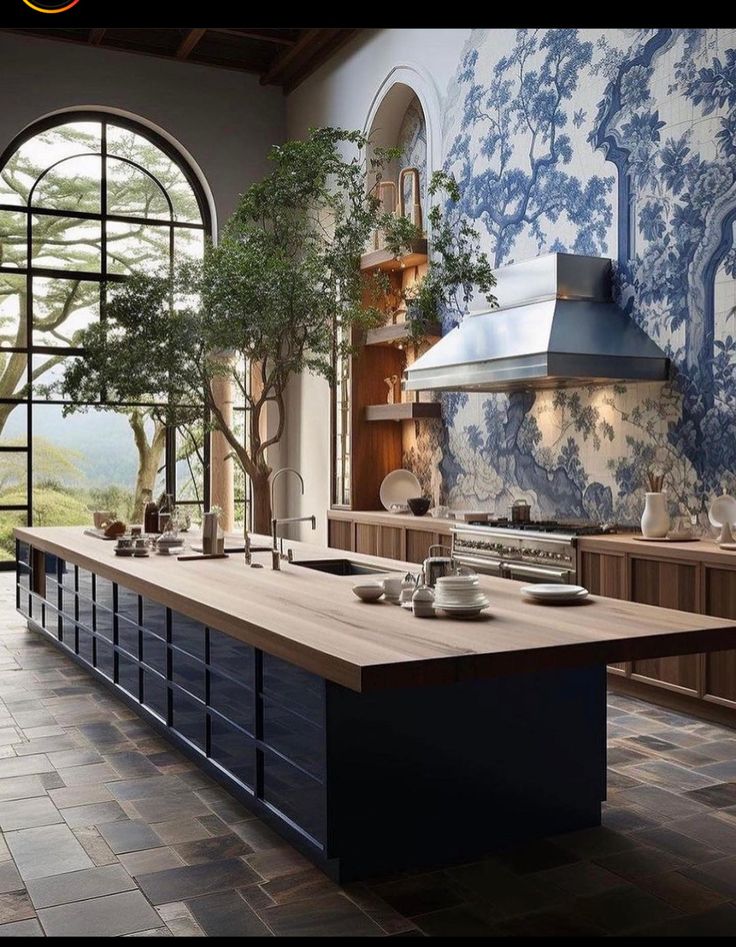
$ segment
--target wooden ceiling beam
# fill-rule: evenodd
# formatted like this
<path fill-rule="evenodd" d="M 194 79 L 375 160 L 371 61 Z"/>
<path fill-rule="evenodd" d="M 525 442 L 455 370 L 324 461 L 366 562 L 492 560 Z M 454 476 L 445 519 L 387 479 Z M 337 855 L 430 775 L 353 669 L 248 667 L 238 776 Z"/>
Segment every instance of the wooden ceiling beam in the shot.
<path fill-rule="evenodd" d="M 103 39 L 106 32 L 106 28 L 92 28 L 89 33 L 88 42 L 92 45 L 96 46 L 100 45 Z"/>
<path fill-rule="evenodd" d="M 255 29 L 237 29 L 215 28 L 208 28 L 208 31 L 212 33 L 256 40 L 281 45 L 287 47 L 291 47 L 295 45 L 297 40 L 281 34 Z"/>
<path fill-rule="evenodd" d="M 176 58 L 182 60 L 186 60 L 206 33 L 206 29 L 190 29 L 181 42 L 176 52 Z"/>
<path fill-rule="evenodd" d="M 278 55 L 260 79 L 262 84 L 278 84 L 289 69 L 294 67 L 299 63 L 309 58 L 320 46 L 323 41 L 326 30 L 319 28 L 305 29 L 295 44 L 291 47 Z"/>
<path fill-rule="evenodd" d="M 297 67 L 289 72 L 283 79 L 283 86 L 285 93 L 289 94 L 293 90 L 328 60 L 341 48 L 360 32 L 360 28 L 344 28 L 333 31 L 334 35 L 328 38 L 305 64 Z"/>

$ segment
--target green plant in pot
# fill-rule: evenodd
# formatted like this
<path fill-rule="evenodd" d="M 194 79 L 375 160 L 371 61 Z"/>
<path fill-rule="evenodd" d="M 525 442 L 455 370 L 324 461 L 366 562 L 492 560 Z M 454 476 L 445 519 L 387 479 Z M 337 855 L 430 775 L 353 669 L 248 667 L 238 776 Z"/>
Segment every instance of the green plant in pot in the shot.
<path fill-rule="evenodd" d="M 381 324 L 383 316 L 379 303 L 383 284 L 377 276 L 375 292 L 378 305 L 365 307 L 359 257 L 384 215 L 374 192 L 365 186 L 368 169 L 360 155 L 366 151 L 367 139 L 359 132 L 324 127 L 312 130 L 305 140 L 289 141 L 271 149 L 271 173 L 245 191 L 218 244 L 205 247 L 204 260 L 180 266 L 171 274 L 135 275 L 123 284 L 111 286 L 104 320 L 82 331 L 78 342 L 86 356 L 66 368 L 58 389 L 72 403 L 65 411 L 87 410 L 90 403 L 110 401 L 151 405 L 154 416 L 169 427 L 206 422 L 225 437 L 232 455 L 253 484 L 253 529 L 268 533 L 271 520 L 268 449 L 281 440 L 286 424 L 286 388 L 293 377 L 308 371 L 333 381 L 335 355 L 350 348 L 352 327 L 367 328 Z M 245 409 L 246 436 L 229 420 L 218 395 L 223 377 L 230 381 Z M 391 156 L 380 152 L 370 162 L 374 169 Z"/>

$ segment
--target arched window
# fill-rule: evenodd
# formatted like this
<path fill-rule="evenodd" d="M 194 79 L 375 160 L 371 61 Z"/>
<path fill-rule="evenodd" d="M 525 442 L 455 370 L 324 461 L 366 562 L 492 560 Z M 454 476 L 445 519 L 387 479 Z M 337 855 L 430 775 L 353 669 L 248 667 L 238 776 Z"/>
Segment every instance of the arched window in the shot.
<path fill-rule="evenodd" d="M 180 503 L 205 503 L 205 445 L 202 431 L 167 431 L 153 418 L 150 405 L 103 404 L 98 410 L 64 416 L 64 406 L 50 389 L 68 359 L 85 357 L 78 340 L 80 329 L 104 317 L 109 287 L 136 272 L 169 272 L 177 259 L 201 256 L 210 227 L 209 207 L 198 179 L 177 151 L 163 138 L 139 124 L 117 116 L 84 111 L 53 116 L 31 127 L 9 145 L 0 159 L 0 560 L 13 560 L 12 528 L 17 525 L 70 525 L 89 522 L 89 509 L 111 509 L 136 522 L 145 491 L 176 493 Z"/>

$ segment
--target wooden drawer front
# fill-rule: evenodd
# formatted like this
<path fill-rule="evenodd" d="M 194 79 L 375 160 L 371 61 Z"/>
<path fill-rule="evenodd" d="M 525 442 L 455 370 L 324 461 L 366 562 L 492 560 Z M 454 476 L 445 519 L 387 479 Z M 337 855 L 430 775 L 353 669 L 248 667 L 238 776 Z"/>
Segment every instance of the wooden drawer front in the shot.
<path fill-rule="evenodd" d="M 403 539 L 405 531 L 401 528 L 380 526 L 378 537 L 378 555 L 389 558 L 404 560 Z"/>
<path fill-rule="evenodd" d="M 705 698 L 715 700 L 720 703 L 729 703 L 736 707 L 736 650 L 707 653 L 705 657 L 705 675 L 704 694 Z M 736 570 L 705 567 L 705 610 L 707 614 L 736 620 Z"/>
<path fill-rule="evenodd" d="M 696 565 L 669 561 L 661 561 L 630 557 L 630 577 L 631 601 L 694 612 L 699 611 L 699 572 Z M 700 655 L 687 655 L 634 661 L 631 676 L 645 678 L 649 682 L 696 695 L 699 691 L 699 677 Z"/>
<path fill-rule="evenodd" d="M 331 548 L 342 549 L 348 551 L 353 551 L 353 524 L 351 521 L 335 520 L 328 520 L 328 528 L 329 544 Z"/>
<path fill-rule="evenodd" d="M 430 546 L 434 544 L 439 544 L 450 546 L 451 542 L 451 538 L 449 534 L 420 530 L 406 529 L 406 561 L 417 563 L 422 563 L 429 553 Z"/>
<path fill-rule="evenodd" d="M 625 556 L 621 554 L 609 554 L 590 552 L 581 552 L 580 557 L 580 581 L 591 593 L 619 599 L 625 599 Z"/>
<path fill-rule="evenodd" d="M 369 555 L 378 555 L 378 535 L 379 527 L 375 525 L 356 523 L 356 552 Z"/>

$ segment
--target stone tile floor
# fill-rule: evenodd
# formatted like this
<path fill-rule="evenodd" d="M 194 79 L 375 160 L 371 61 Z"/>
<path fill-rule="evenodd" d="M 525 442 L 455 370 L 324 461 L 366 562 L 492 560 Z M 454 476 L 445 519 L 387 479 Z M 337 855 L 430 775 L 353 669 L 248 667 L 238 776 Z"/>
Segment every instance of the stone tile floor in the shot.
<path fill-rule="evenodd" d="M 26 629 L 14 609 L 13 576 L 1 574 L 0 587 L 0 936 L 305 936 L 374 935 L 414 936 L 736 935 L 736 732 L 613 694 L 609 701 L 609 795 L 601 827 L 558 837 L 471 864 L 340 887 L 330 881 L 54 647 Z"/>

